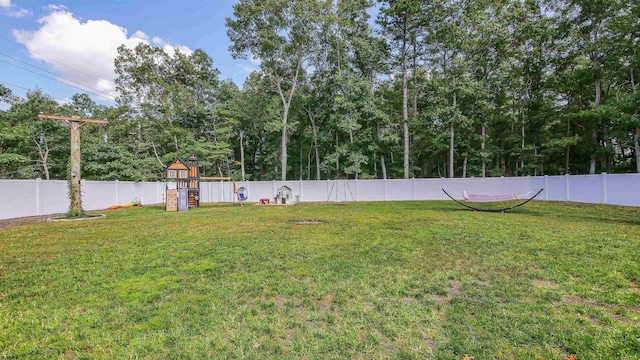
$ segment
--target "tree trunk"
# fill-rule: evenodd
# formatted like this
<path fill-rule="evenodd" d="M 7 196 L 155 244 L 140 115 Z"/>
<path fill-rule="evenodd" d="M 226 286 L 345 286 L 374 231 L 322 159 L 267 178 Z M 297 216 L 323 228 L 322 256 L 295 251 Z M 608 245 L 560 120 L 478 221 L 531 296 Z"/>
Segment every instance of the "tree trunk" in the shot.
<path fill-rule="evenodd" d="M 521 175 L 524 176 L 524 162 L 523 155 L 524 157 L 525 139 L 525 123 L 524 114 L 521 114 L 522 118 L 521 129 L 521 149 L 522 149 L 520 165 L 521 169 Z"/>
<path fill-rule="evenodd" d="M 321 180 L 321 176 L 320 159 L 318 146 L 317 141 L 317 129 L 314 124 L 313 128 L 314 146 L 315 153 L 316 171 L 316 180 Z"/>
<path fill-rule="evenodd" d="M 603 128 L 603 145 L 604 149 L 607 149 L 611 147 L 611 143 L 609 137 L 609 130 L 606 124 Z M 612 169 L 612 157 L 607 153 L 602 161 L 604 161 L 604 165 L 603 167 L 607 173 L 611 173 Z"/>
<path fill-rule="evenodd" d="M 468 156 L 466 153 L 463 160 L 463 165 L 462 178 L 466 178 L 467 166 L 468 160 Z"/>
<path fill-rule="evenodd" d="M 288 93 L 286 99 L 281 84 L 281 80 L 278 75 L 274 75 L 273 79 L 275 82 L 277 90 L 282 102 L 283 108 L 283 112 L 281 120 L 283 126 L 282 130 L 281 149 L 281 180 L 286 182 L 287 174 L 287 129 L 288 115 L 292 99 L 297 87 L 297 84 L 299 72 L 302 65 L 302 59 L 298 58 L 294 75 L 291 82 L 291 88 Z"/>
<path fill-rule="evenodd" d="M 320 159 L 318 146 L 317 139 L 317 127 L 314 118 L 311 113 L 310 109 L 307 109 L 308 115 L 311 123 L 312 129 L 313 142 L 313 146 L 315 150 L 316 174 L 316 180 L 320 180 Z"/>
<path fill-rule="evenodd" d="M 300 147 L 299 166 L 299 173 L 297 177 L 298 178 L 301 180 L 303 180 L 303 167 L 304 151 L 304 147 L 302 142 L 300 142 Z"/>
<path fill-rule="evenodd" d="M 41 159 L 43 171 L 45 178 L 45 180 L 50 180 L 50 178 L 48 168 L 48 157 L 50 150 L 48 147 L 47 140 L 46 142 L 46 137 L 44 137 L 44 148 L 42 148 L 42 145 L 37 142 L 36 141 L 36 145 L 38 149 L 39 155 Z"/>
<path fill-rule="evenodd" d="M 404 171 L 404 178 L 409 179 L 409 138 L 408 115 L 408 90 L 407 57 L 407 46 L 408 48 L 407 39 L 407 17 L 404 16 L 402 48 L 402 107 L 403 129 L 404 159 L 403 165 Z"/>
<path fill-rule="evenodd" d="M 307 160 L 307 180 L 310 180 L 311 168 L 311 155 L 314 150 L 312 143 L 311 145 L 308 153 Z"/>
<path fill-rule="evenodd" d="M 284 111 L 283 120 L 282 120 L 284 125 L 282 129 L 281 140 L 281 180 L 286 182 L 287 168 L 287 138 L 286 113 L 288 112 L 288 108 Z"/>
<path fill-rule="evenodd" d="M 485 139 L 486 127 L 484 123 L 482 125 L 482 129 L 481 148 L 483 154 L 482 161 L 481 167 L 482 165 L 482 176 L 483 178 L 486 177 L 486 163 L 484 155 L 485 145 Z"/>
<path fill-rule="evenodd" d="M 241 171 L 242 181 L 246 180 L 245 166 L 245 162 L 244 143 L 244 133 L 242 130 L 240 133 L 240 145 L 241 165 Z"/>
<path fill-rule="evenodd" d="M 454 141 L 455 133 L 453 121 L 452 122 L 450 126 L 450 138 L 449 161 L 449 177 L 452 178 L 454 177 Z M 457 106 L 457 96 L 454 90 L 453 97 L 453 104 L 454 112 Z"/>
<path fill-rule="evenodd" d="M 336 157 L 336 178 L 340 177 L 339 176 L 339 160 L 340 158 L 339 153 Z M 339 147 L 339 136 L 337 132 L 336 133 L 336 149 L 340 148 Z"/>
<path fill-rule="evenodd" d="M 570 147 L 571 146 L 567 145 L 566 150 L 565 169 L 565 174 L 569 174 L 570 156 Z M 570 137 L 570 120 L 567 120 L 567 138 Z"/>
<path fill-rule="evenodd" d="M 596 158 L 595 150 L 593 151 L 590 159 L 589 174 L 595 174 L 596 172 L 597 159 Z M 598 143 L 597 137 L 598 133 L 597 130 L 594 124 L 594 128 L 592 130 L 592 135 L 594 139 L 595 144 L 597 147 Z"/>
<path fill-rule="evenodd" d="M 374 178 L 378 178 L 378 174 L 377 163 L 376 158 L 377 160 L 377 156 L 374 150 L 373 157 L 373 161 L 372 161 L 374 169 Z"/>
<path fill-rule="evenodd" d="M 640 135 L 640 127 L 636 127 L 635 132 L 634 141 L 635 153 L 636 167 L 637 173 L 640 173 L 640 139 L 639 141 Z"/>
<path fill-rule="evenodd" d="M 413 104 L 413 118 L 417 120 L 418 112 L 417 101 L 418 93 L 417 62 L 417 53 L 416 38 L 415 33 L 412 38 L 413 48 L 413 65 L 412 69 L 413 87 L 413 92 L 412 96 Z"/>
<path fill-rule="evenodd" d="M 455 132 L 453 124 L 451 124 L 450 127 L 450 137 L 449 164 L 449 170 L 448 174 L 449 178 L 453 178 L 454 176 L 454 138 Z"/>
<path fill-rule="evenodd" d="M 635 130 L 634 143 L 635 152 L 636 168 L 637 173 L 640 173 L 640 137 L 640 126 L 636 126 Z M 631 68 L 631 81 L 634 95 L 635 94 L 637 93 L 637 88 L 635 80 L 634 72 L 634 68 Z M 636 113 L 637 115 L 637 110 Z"/>
<path fill-rule="evenodd" d="M 598 73 L 599 63 L 595 57 L 593 60 L 593 67 L 596 72 L 595 83 L 595 97 L 594 108 L 600 106 L 602 93 L 600 76 Z M 596 164 L 597 160 L 596 155 L 596 149 L 598 148 L 599 144 L 597 136 L 598 135 L 597 128 L 597 124 L 593 124 L 592 135 L 593 135 L 594 147 L 590 160 L 590 167 L 589 174 L 596 174 Z"/>
<path fill-rule="evenodd" d="M 383 178 L 383 179 L 387 179 L 387 174 L 385 161 L 385 157 L 382 155 L 380 159 L 382 172 Z"/>
<path fill-rule="evenodd" d="M 141 121 L 138 121 L 137 132 L 137 136 L 136 153 L 138 153 L 142 151 L 142 126 Z"/>
<path fill-rule="evenodd" d="M 537 176 L 538 168 L 537 163 L 538 165 L 537 158 L 538 160 L 537 146 L 535 146 L 534 149 L 534 157 L 535 161 L 534 172 L 534 176 Z"/>

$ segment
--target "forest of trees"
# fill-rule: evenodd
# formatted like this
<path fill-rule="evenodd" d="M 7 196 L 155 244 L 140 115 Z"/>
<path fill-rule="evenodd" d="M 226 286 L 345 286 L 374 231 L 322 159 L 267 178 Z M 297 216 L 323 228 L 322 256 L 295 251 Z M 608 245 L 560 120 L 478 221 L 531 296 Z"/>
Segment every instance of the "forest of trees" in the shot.
<path fill-rule="evenodd" d="M 188 55 L 178 52 L 169 55 L 159 48 L 141 44 L 134 49 L 121 46 L 115 61 L 117 104 L 99 105 L 86 94 L 76 94 L 70 103 L 60 105 L 49 95 L 35 89 L 22 99 L 0 84 L 0 101 L 10 104 L 6 111 L 0 111 L 0 178 L 66 179 L 69 159 L 69 128 L 64 122 L 36 119 L 39 113 L 107 119 L 110 125 L 91 124 L 82 128 L 82 175 L 86 180 L 161 180 L 163 167 L 176 158 L 199 155 L 205 176 L 229 176 L 247 180 L 514 176 L 640 172 L 640 2 L 629 0 L 409 0 L 239 0 L 226 24 L 233 57 L 259 59 L 260 70 L 251 74 L 240 89 L 233 82 L 221 80 L 213 58 L 200 49 Z"/>

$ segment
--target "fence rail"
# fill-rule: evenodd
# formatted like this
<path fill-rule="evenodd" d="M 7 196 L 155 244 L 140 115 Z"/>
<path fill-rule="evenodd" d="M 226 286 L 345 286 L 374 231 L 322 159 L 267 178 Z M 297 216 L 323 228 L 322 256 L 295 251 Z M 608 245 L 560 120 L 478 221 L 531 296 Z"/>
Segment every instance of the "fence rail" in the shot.
<path fill-rule="evenodd" d="M 599 175 L 579 175 L 527 177 L 411 179 L 373 180 L 270 181 L 257 181 L 237 182 L 236 186 L 247 189 L 248 201 L 256 202 L 261 198 L 273 198 L 278 188 L 286 185 L 291 189 L 295 200 L 301 202 L 325 202 L 429 200 L 446 200 L 442 188 L 457 198 L 462 198 L 462 190 L 478 194 L 501 194 L 520 193 L 545 189 L 537 199 L 632 206 L 640 206 L 640 174 L 603 174 Z M 58 180 L 37 180 L 0 180 L 0 219 L 44 215 L 67 212 L 69 205 L 67 181 Z M 138 200 L 145 205 L 164 203 L 164 182 L 82 181 L 83 208 L 90 211 L 104 209 L 112 205 L 124 205 Z M 222 203 L 235 201 L 232 182 L 201 182 L 201 203 Z"/>

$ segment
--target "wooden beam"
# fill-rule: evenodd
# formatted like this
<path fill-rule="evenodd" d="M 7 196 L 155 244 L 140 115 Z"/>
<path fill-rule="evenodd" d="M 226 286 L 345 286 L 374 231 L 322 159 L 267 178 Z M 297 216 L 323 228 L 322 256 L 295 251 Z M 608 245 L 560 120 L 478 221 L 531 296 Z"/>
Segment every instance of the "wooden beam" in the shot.
<path fill-rule="evenodd" d="M 52 119 L 68 121 L 84 122 L 108 124 L 107 120 L 94 119 L 90 119 L 77 117 L 69 117 L 53 115 L 38 114 L 37 117 L 41 119 Z"/>
<path fill-rule="evenodd" d="M 215 180 L 226 181 L 230 181 L 231 179 L 231 177 L 200 177 L 200 180 Z"/>

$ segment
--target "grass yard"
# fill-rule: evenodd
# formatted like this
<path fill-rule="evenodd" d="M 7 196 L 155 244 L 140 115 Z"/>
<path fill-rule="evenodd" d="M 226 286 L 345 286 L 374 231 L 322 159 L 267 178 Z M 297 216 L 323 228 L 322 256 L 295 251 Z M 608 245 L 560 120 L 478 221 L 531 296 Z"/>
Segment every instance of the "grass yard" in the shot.
<path fill-rule="evenodd" d="M 479 359 L 567 359 L 571 353 L 578 359 L 640 359 L 640 208 L 534 202 L 507 214 L 470 212 L 450 202 L 398 202 L 394 203 L 305 204 L 284 207 L 236 206 L 208 206 L 179 213 L 169 213 L 156 206 L 110 211 L 105 219 L 79 222 L 47 223 L 0 228 L 0 359 L 203 359 L 207 358 L 400 359 L 461 359 L 467 354 Z"/>

